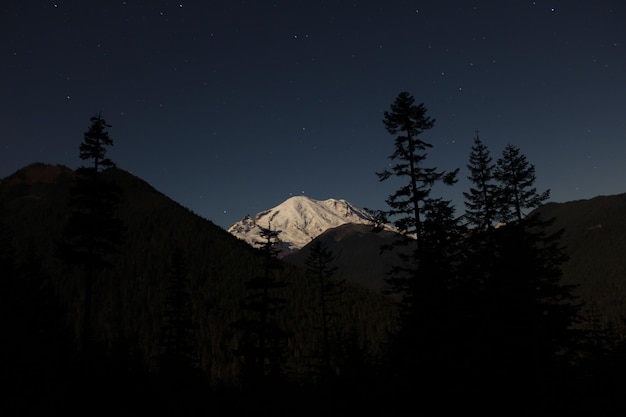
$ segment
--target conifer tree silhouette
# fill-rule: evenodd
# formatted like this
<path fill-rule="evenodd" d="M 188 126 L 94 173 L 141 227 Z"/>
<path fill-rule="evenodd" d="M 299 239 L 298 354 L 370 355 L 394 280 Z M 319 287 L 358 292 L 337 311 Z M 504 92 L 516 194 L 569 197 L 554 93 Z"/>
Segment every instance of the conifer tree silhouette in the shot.
<path fill-rule="evenodd" d="M 528 210 L 531 210 L 538 207 L 550 197 L 550 190 L 547 190 L 542 193 L 538 193 L 534 184 L 536 180 L 534 164 L 529 163 L 525 155 L 521 153 L 520 149 L 512 144 L 508 144 L 503 151 L 501 157 L 497 160 L 497 164 L 494 172 L 494 178 L 499 182 L 498 193 L 499 218 L 501 222 L 521 221 Z"/>
<path fill-rule="evenodd" d="M 258 244 L 263 255 L 263 269 L 261 274 L 254 277 L 246 283 L 247 295 L 242 305 L 245 317 L 233 324 L 242 331 L 242 339 L 236 353 L 243 359 L 242 372 L 242 377 L 244 384 L 253 389 L 266 388 L 273 383 L 277 382 L 283 377 L 283 357 L 289 332 L 283 329 L 278 320 L 278 315 L 283 308 L 286 300 L 280 296 L 279 290 L 288 284 L 284 281 L 280 280 L 275 273 L 282 267 L 280 261 L 277 257 L 280 231 L 271 229 L 271 224 L 266 228 L 261 228 L 260 236 L 262 240 Z"/>
<path fill-rule="evenodd" d="M 574 287 L 561 282 L 561 266 L 567 259 L 559 242 L 563 231 L 548 232 L 553 219 L 542 219 L 536 214 L 526 212 L 537 208 L 549 197 L 549 190 L 539 194 L 534 185 L 536 179 L 534 167 L 514 145 L 507 145 L 498 161 L 493 174 L 496 198 L 489 205 L 483 204 L 476 192 L 465 193 L 472 203 L 468 207 L 475 210 L 472 214 L 476 228 L 465 241 L 465 257 L 463 270 L 474 304 L 468 308 L 475 330 L 468 360 L 470 368 L 481 371 L 485 377 L 484 388 L 511 401 L 521 401 L 531 404 L 545 391 L 547 383 L 557 367 L 569 361 L 567 354 L 573 354 L 577 333 L 572 327 L 579 319 L 581 305 L 573 294 Z M 501 223 L 497 228 L 483 227 L 483 221 L 494 213 Z M 470 158 L 482 153 L 484 162 L 486 153 L 474 146 Z M 476 184 L 480 175 L 472 178 L 477 190 L 482 188 Z M 470 159 L 470 165 L 479 166 Z"/>
<path fill-rule="evenodd" d="M 464 203 L 466 208 L 464 218 L 470 226 L 482 230 L 492 227 L 497 214 L 496 209 L 497 189 L 494 180 L 494 165 L 487 146 L 482 142 L 477 131 L 467 165 L 470 174 L 468 177 L 472 185 L 468 191 L 463 193 L 465 199 Z"/>
<path fill-rule="evenodd" d="M 385 249 L 398 249 L 400 264 L 393 266 L 387 280 L 392 292 L 401 297 L 399 327 L 393 336 L 390 358 L 391 365 L 400 389 L 412 389 L 418 385 L 435 386 L 434 380 L 446 358 L 440 354 L 445 343 L 445 330 L 448 326 L 447 294 L 452 276 L 453 263 L 451 257 L 455 251 L 450 237 L 457 232 L 457 222 L 451 202 L 431 196 L 435 184 L 452 185 L 457 181 L 458 169 L 448 172 L 425 165 L 432 144 L 422 139 L 422 134 L 434 126 L 435 120 L 426 115 L 426 109 L 423 104 L 416 105 L 413 97 L 408 92 L 401 92 L 384 116 L 383 123 L 387 131 L 394 136 L 395 152 L 389 157 L 394 163 L 390 168 L 377 173 L 380 182 L 393 178 L 401 183 L 400 187 L 385 200 L 390 209 L 376 212 L 375 216 L 379 222 L 391 221 L 402 236 Z"/>
<path fill-rule="evenodd" d="M 322 355 L 322 377 L 330 377 L 333 373 L 332 346 L 331 340 L 332 322 L 332 303 L 343 290 L 344 281 L 338 281 L 332 278 L 338 267 L 333 266 L 334 256 L 325 244 L 318 240 L 311 245 L 305 263 L 307 270 L 317 278 L 319 286 L 319 302 L 321 313 L 321 325 L 323 338 Z"/>
<path fill-rule="evenodd" d="M 112 256 L 116 254 L 124 238 L 124 225 L 116 216 L 120 193 L 118 186 L 105 177 L 106 170 L 116 167 L 110 158 L 106 157 L 107 147 L 112 146 L 113 142 L 106 130 L 111 127 L 99 114 L 92 117 L 89 129 L 84 134 L 84 140 L 80 145 L 80 158 L 91 163 L 76 170 L 76 182 L 71 191 L 69 206 L 69 214 L 59 246 L 59 256 L 69 264 L 80 268 L 83 305 L 82 329 L 80 334 L 81 348 L 86 357 L 89 357 L 92 341 L 92 325 L 93 287 L 96 279 L 101 271 L 112 266 Z"/>

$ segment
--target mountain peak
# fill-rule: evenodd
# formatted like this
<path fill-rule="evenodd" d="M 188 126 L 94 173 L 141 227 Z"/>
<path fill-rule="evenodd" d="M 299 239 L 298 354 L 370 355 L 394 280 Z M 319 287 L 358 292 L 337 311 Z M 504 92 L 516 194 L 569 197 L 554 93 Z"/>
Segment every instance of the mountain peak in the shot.
<path fill-rule="evenodd" d="M 279 236 L 283 249 L 287 252 L 292 252 L 300 249 L 320 234 L 327 230 L 347 223 L 370 224 L 371 218 L 368 213 L 345 200 L 332 198 L 325 200 L 318 200 L 305 196 L 294 196 L 289 198 L 282 203 L 275 207 L 258 213 L 254 218 L 247 216 L 227 229 L 229 233 L 253 245 L 261 243 L 260 234 L 261 228 L 281 231 Z"/>
<path fill-rule="evenodd" d="M 72 177 L 74 176 L 74 171 L 67 167 L 62 165 L 55 165 L 40 163 L 36 162 L 26 166 L 20 169 L 8 177 L 0 181 L 9 184 L 27 184 L 31 185 L 37 183 L 53 183 L 63 176 Z"/>

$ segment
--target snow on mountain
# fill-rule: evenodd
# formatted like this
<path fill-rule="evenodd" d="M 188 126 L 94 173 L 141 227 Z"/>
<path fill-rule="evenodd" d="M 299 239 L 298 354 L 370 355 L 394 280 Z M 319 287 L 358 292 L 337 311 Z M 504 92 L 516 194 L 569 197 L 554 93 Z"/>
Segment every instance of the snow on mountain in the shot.
<path fill-rule="evenodd" d="M 304 196 L 293 196 L 274 208 L 259 213 L 253 218 L 247 216 L 227 229 L 228 232 L 252 245 L 258 246 L 257 242 L 261 243 L 260 232 L 261 228 L 281 231 L 279 235 L 282 247 L 288 251 L 299 250 L 317 236 L 327 230 L 348 223 L 371 224 L 370 216 L 364 211 L 342 199 L 317 200 Z"/>

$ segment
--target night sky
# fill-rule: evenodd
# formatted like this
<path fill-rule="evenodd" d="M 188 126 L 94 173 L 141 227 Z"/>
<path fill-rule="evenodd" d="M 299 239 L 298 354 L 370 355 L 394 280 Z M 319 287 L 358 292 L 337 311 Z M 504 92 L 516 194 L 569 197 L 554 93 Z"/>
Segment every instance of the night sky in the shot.
<path fill-rule="evenodd" d="M 560 202 L 626 192 L 626 2 L 620 0 L 490 1 L 184 1 L 139 0 L 63 1 L 4 0 L 0 8 L 0 178 L 34 162 L 81 166 L 78 149 L 91 117 L 101 111 L 115 145 L 108 153 L 118 166 L 149 182 L 155 188 L 191 210 L 225 228 L 246 215 L 276 206 L 292 195 L 306 195 L 315 199 L 343 198 L 362 208 L 386 209 L 385 198 L 397 188 L 392 181 L 379 183 L 375 173 L 388 165 L 394 138 L 382 127 L 383 114 L 401 91 L 409 91 L 437 122 L 422 138 L 434 145 L 426 165 L 447 169 L 462 168 L 457 186 L 434 193 L 456 201 L 457 214 L 463 214 L 462 193 L 467 187 L 467 160 L 476 130 L 496 160 L 507 143 L 516 144 L 536 168 L 538 190 L 551 189 L 551 201 Z"/>

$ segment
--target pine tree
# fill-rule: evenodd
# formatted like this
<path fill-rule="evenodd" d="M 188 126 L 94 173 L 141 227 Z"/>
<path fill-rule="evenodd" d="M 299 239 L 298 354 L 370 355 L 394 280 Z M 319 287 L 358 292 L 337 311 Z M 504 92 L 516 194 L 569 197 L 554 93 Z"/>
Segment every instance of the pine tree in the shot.
<path fill-rule="evenodd" d="M 526 213 L 526 210 L 531 210 L 538 207 L 549 198 L 550 194 L 549 189 L 539 195 L 534 185 L 536 179 L 534 165 L 529 163 L 525 155 L 521 154 L 520 149 L 514 145 L 508 144 L 503 151 L 502 155 L 497 161 L 494 177 L 499 182 L 498 195 L 499 217 L 502 222 L 521 221 Z"/>
<path fill-rule="evenodd" d="M 504 224 L 497 228 L 478 229 L 463 242 L 465 248 L 463 273 L 474 301 L 467 309 L 475 330 L 467 357 L 468 367 L 475 372 L 480 370 L 485 377 L 485 388 L 497 396 L 507 396 L 509 401 L 521 401 L 532 404 L 539 394 L 545 393 L 547 383 L 557 370 L 567 362 L 567 354 L 572 353 L 577 334 L 571 327 L 579 318 L 579 305 L 572 292 L 574 287 L 561 284 L 561 264 L 567 260 L 559 243 L 562 232 L 547 233 L 552 220 L 540 219 L 537 215 L 526 216 L 525 210 L 538 207 L 548 196 L 548 192 L 539 194 L 534 187 L 534 168 L 515 146 L 507 145 L 494 171 L 497 189 L 497 216 Z M 477 218 L 481 218 L 481 212 L 476 212 Z"/>
<path fill-rule="evenodd" d="M 461 257 L 461 245 L 464 227 L 459 224 L 459 220 L 455 215 L 454 208 L 449 200 L 439 199 L 429 199 L 424 206 L 425 217 L 421 239 L 422 243 L 420 256 L 421 272 L 428 271 L 432 274 L 440 276 L 435 281 L 442 297 L 456 285 L 457 266 Z M 424 297 L 430 297 L 426 293 Z"/>
<path fill-rule="evenodd" d="M 410 94 L 403 92 L 397 97 L 390 110 L 384 113 L 383 123 L 389 133 L 395 136 L 395 151 L 389 158 L 396 164 L 377 174 L 381 181 L 394 177 L 402 182 L 401 187 L 386 199 L 389 210 L 378 212 L 375 216 L 383 221 L 390 219 L 403 236 L 390 246 L 397 248 L 401 263 L 393 266 L 387 281 L 392 291 L 401 296 L 399 328 L 393 336 L 390 356 L 391 366 L 396 374 L 394 378 L 404 390 L 417 385 L 436 386 L 434 380 L 441 374 L 445 359 L 444 353 L 450 320 L 448 294 L 455 275 L 453 256 L 456 251 L 454 243 L 458 229 L 453 207 L 450 202 L 430 195 L 435 184 L 451 185 L 455 183 L 458 169 L 448 172 L 425 166 L 428 150 L 434 146 L 423 140 L 420 135 L 434 126 L 435 120 L 426 115 L 426 109 L 423 104 L 417 105 Z"/>
<path fill-rule="evenodd" d="M 399 255 L 405 264 L 394 266 L 388 281 L 393 291 L 403 294 L 407 303 L 412 303 L 411 296 L 427 277 L 422 276 L 418 273 L 422 232 L 425 207 L 432 201 L 431 190 L 436 183 L 451 185 L 455 183 L 458 169 L 450 172 L 441 171 L 436 168 L 423 166 L 427 156 L 427 150 L 434 146 L 419 137 L 434 126 L 435 120 L 426 115 L 426 109 L 423 104 L 416 105 L 413 97 L 408 92 L 401 92 L 391 106 L 391 110 L 384 113 L 383 125 L 390 134 L 395 135 L 395 151 L 389 158 L 397 163 L 390 168 L 376 174 L 382 182 L 394 176 L 405 183 L 385 200 L 390 210 L 377 212 L 376 216 L 384 221 L 391 219 L 403 237 L 394 244 L 398 246 L 408 246 L 409 250 L 402 250 Z"/>
<path fill-rule="evenodd" d="M 84 135 L 84 141 L 80 146 L 80 158 L 83 160 L 89 160 L 93 161 L 93 166 L 86 168 L 82 170 L 88 169 L 94 173 L 98 173 L 105 169 L 114 167 L 115 165 L 112 160 L 106 157 L 107 147 L 113 146 L 113 142 L 108 133 L 107 129 L 111 127 L 102 117 L 100 113 L 91 118 L 91 124 L 88 130 Z"/>
<path fill-rule="evenodd" d="M 333 266 L 334 256 L 325 244 L 318 240 L 311 244 L 305 263 L 307 270 L 317 278 L 319 285 L 319 302 L 321 313 L 321 325 L 323 337 L 322 358 L 322 376 L 329 376 L 333 374 L 331 334 L 332 303 L 334 298 L 342 292 L 344 282 L 333 279 L 333 275 L 338 268 Z"/>
<path fill-rule="evenodd" d="M 59 245 L 59 255 L 64 261 L 81 269 L 83 297 L 83 312 L 81 338 L 81 348 L 88 357 L 92 339 L 92 311 L 94 282 L 101 271 L 112 266 L 112 257 L 117 253 L 124 238 L 124 225 L 116 216 L 119 199 L 119 188 L 105 177 L 106 169 L 115 167 L 114 163 L 106 156 L 107 147 L 114 145 L 106 129 L 110 127 L 99 114 L 91 118 L 91 125 L 84 135 L 84 140 L 80 146 L 80 159 L 90 161 L 91 165 L 81 167 L 76 170 L 76 182 L 71 191 L 69 206 L 69 217 L 65 226 L 62 239 Z"/>
<path fill-rule="evenodd" d="M 562 272 L 561 266 L 567 259 L 559 243 L 562 232 L 546 233 L 549 222 L 534 217 L 505 225 L 493 231 L 493 262 L 486 281 L 482 300 L 484 304 L 487 321 L 485 343 L 490 346 L 489 367 L 484 367 L 485 372 L 491 372 L 498 384 L 507 381 L 515 387 L 515 395 L 528 396 L 525 400 L 530 400 L 543 391 L 552 374 L 570 360 L 576 344 L 577 334 L 573 326 L 579 319 L 580 305 L 573 293 L 575 287 L 561 283 Z"/>
<path fill-rule="evenodd" d="M 402 91 L 391 106 L 391 111 L 385 111 L 383 123 L 387 131 L 393 135 L 397 135 L 394 142 L 396 151 L 388 158 L 397 162 L 392 166 L 391 171 L 387 169 L 377 173 L 380 181 L 384 181 L 392 177 L 396 177 L 407 182 L 402 187 L 388 197 L 386 201 L 390 209 L 383 213 L 389 218 L 397 218 L 394 223 L 401 233 L 419 238 L 421 233 L 423 204 L 429 197 L 434 184 L 440 182 L 450 185 L 455 183 L 458 169 L 449 173 L 430 167 L 423 167 L 422 163 L 427 159 L 427 152 L 433 145 L 419 138 L 422 134 L 434 126 L 435 120 L 426 115 L 426 109 L 423 104 L 415 105 L 415 99 L 408 93 Z"/>
<path fill-rule="evenodd" d="M 270 382 L 277 382 L 282 377 L 283 369 L 283 356 L 289 332 L 283 329 L 278 320 L 278 315 L 284 307 L 286 300 L 279 295 L 278 291 L 288 285 L 277 277 L 275 272 L 281 268 L 280 260 L 276 257 L 279 251 L 279 237 L 280 231 L 271 229 L 271 223 L 268 228 L 261 228 L 260 235 L 262 239 L 259 243 L 264 260 L 263 272 L 249 280 L 246 284 L 248 294 L 242 306 L 246 315 L 244 319 L 238 321 L 234 325 L 242 331 L 242 339 L 237 352 L 243 360 L 242 376 L 244 384 L 251 388 L 256 389 Z"/>
<path fill-rule="evenodd" d="M 497 190 L 494 180 L 494 166 L 487 146 L 481 141 L 477 131 L 474 141 L 467 166 L 470 174 L 468 178 L 473 185 L 468 192 L 463 192 L 465 199 L 464 203 L 466 207 L 465 218 L 468 224 L 480 230 L 484 230 L 493 226 L 493 223 L 496 217 L 496 207 Z"/>

